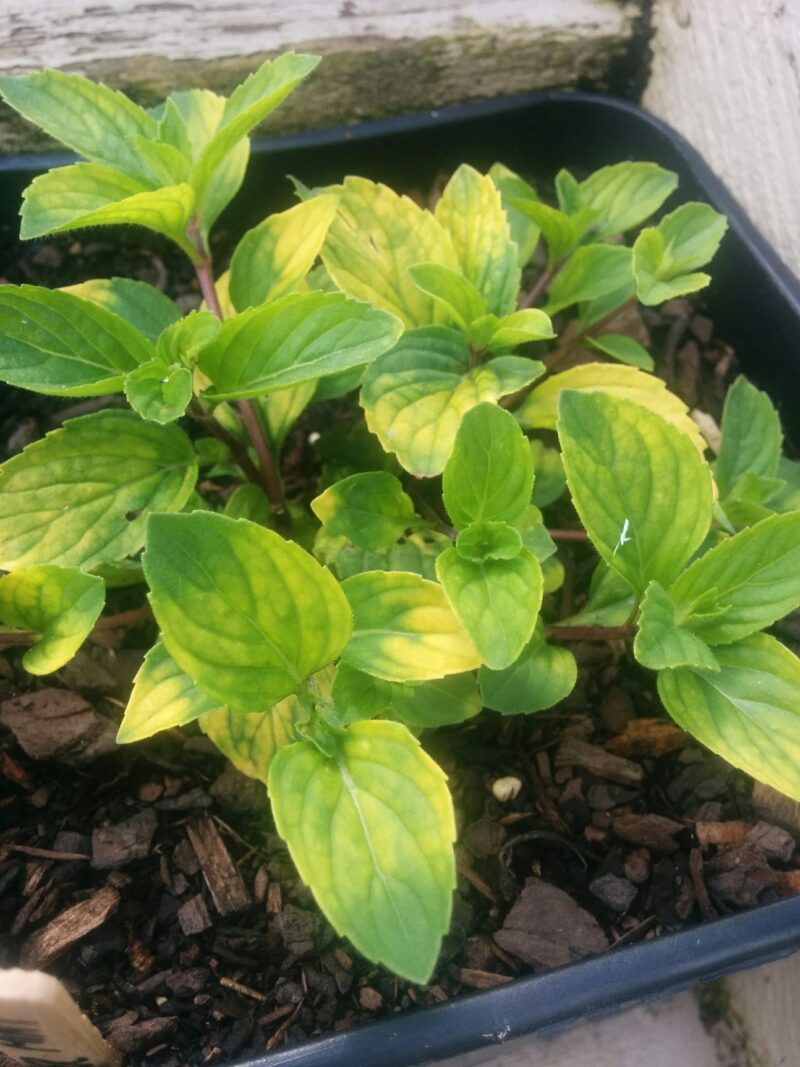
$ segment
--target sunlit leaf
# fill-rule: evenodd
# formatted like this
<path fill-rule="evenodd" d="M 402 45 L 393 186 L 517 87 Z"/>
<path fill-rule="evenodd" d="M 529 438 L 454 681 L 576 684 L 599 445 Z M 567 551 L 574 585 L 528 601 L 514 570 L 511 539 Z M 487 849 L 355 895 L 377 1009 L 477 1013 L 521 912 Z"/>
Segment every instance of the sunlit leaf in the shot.
<path fill-rule="evenodd" d="M 413 982 L 427 982 L 436 962 L 442 937 L 449 926 L 455 871 L 452 844 L 456 834 L 453 813 L 444 773 L 423 751 L 404 725 L 380 721 L 354 723 L 337 744 L 335 759 L 326 758 L 310 741 L 285 747 L 273 760 L 269 776 L 269 791 L 277 829 L 286 842 L 302 879 L 310 886 L 323 913 L 339 933 L 348 937 L 360 952 Z"/>
<path fill-rule="evenodd" d="M 179 665 L 207 695 L 235 711 L 261 711 L 296 691 L 306 678 L 337 657 L 350 636 L 350 609 L 335 578 L 298 545 L 256 524 L 205 512 L 186 514 L 152 516 L 148 525 L 144 570 L 151 592 L 151 602 L 166 648 Z"/>
<path fill-rule="evenodd" d="M 482 662 L 470 639 L 453 612 L 440 585 L 411 573 L 374 571 L 359 574 L 344 581 L 342 587 L 353 612 L 353 636 L 342 654 L 343 661 L 365 672 L 390 681 L 424 681 L 474 669 Z"/>
<path fill-rule="evenodd" d="M 146 422 L 130 412 L 108 410 L 70 420 L 6 462 L 0 469 L 0 567 L 11 570 L 37 563 L 65 566 L 91 566 L 101 563 L 114 563 L 143 547 L 146 516 L 151 511 L 178 510 L 187 502 L 197 479 L 197 458 L 190 440 L 179 428 Z"/>
<path fill-rule="evenodd" d="M 23 654 L 22 663 L 25 669 L 35 675 L 48 674 L 59 669 L 73 657 L 92 629 L 103 608 L 105 593 L 104 580 L 74 568 L 63 568 L 52 566 L 36 566 L 22 569 L 0 578 L 0 629 L 31 631 L 38 635 L 32 647 Z"/>

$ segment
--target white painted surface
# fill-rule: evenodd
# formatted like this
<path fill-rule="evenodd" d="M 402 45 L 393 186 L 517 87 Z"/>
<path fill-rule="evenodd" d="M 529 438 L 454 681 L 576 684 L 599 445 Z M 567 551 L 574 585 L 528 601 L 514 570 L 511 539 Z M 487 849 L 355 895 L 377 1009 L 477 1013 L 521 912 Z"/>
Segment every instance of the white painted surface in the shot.
<path fill-rule="evenodd" d="M 289 4 L 281 0 L 190 0 L 151 2 L 135 0 L 0 0 L 0 71 L 22 71 L 48 66 L 62 67 L 126 57 L 155 55 L 174 60 L 240 56 L 321 42 L 329 49 L 334 44 L 448 37 L 483 31 L 494 33 L 521 28 L 568 36 L 576 33 L 590 38 L 627 33 L 628 17 L 638 11 L 639 3 L 616 4 L 603 0 L 486 0 L 461 3 L 457 0 L 302 0 Z"/>
<path fill-rule="evenodd" d="M 436 1067 L 645 1067 L 728 1067 L 718 1056 L 715 1042 L 703 1027 L 694 997 L 688 992 L 666 1001 L 634 1008 L 619 1015 L 581 1024 L 566 1032 L 555 1036 L 523 1039 L 501 1048 L 490 1049 L 441 1062 Z"/>
<path fill-rule="evenodd" d="M 797 1008 L 800 997 L 800 953 L 786 959 L 751 971 L 736 974 L 726 981 L 731 999 L 731 1006 L 746 1037 L 753 1067 L 796 1067 L 800 1062 L 800 1016 Z"/>
<path fill-rule="evenodd" d="M 800 0 L 656 0 L 653 15 L 655 31 L 651 79 L 643 100 L 647 108 L 676 127 L 706 158 L 763 233 L 774 243 L 785 262 L 800 276 L 800 12 Z"/>

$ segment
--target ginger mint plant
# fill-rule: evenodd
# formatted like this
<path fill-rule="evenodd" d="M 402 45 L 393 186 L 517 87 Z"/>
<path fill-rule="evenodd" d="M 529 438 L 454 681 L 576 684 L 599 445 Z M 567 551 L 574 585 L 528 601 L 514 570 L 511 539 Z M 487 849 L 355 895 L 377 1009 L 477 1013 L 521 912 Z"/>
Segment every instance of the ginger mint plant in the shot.
<path fill-rule="evenodd" d="M 123 395 L 128 404 L 72 419 L 3 464 L 0 480 L 0 642 L 30 644 L 22 663 L 34 675 L 61 668 L 97 625 L 123 624 L 131 615 L 101 617 L 107 587 L 145 583 L 159 635 L 136 678 L 117 739 L 127 744 L 194 721 L 238 767 L 267 783 L 277 829 L 328 920 L 364 954 L 414 982 L 429 979 L 450 917 L 455 819 L 444 776 L 417 740 L 424 729 L 462 722 L 486 707 L 511 716 L 549 708 L 571 693 L 578 673 L 571 638 L 627 640 L 638 663 L 654 671 L 666 711 L 708 747 L 795 798 L 800 797 L 800 664 L 766 629 L 800 603 L 800 465 L 782 457 L 779 418 L 768 399 L 742 378 L 729 391 L 716 463 L 683 403 L 653 376 L 650 353 L 614 326 L 631 303 L 652 304 L 702 288 L 726 221 L 706 204 L 683 204 L 640 230 L 676 188 L 676 176 L 652 163 L 617 163 L 578 181 L 565 170 L 556 177 L 556 207 L 500 163 L 484 175 L 465 164 L 454 173 L 432 211 L 362 177 L 320 190 L 295 183 L 300 202 L 246 232 L 222 275 L 211 261 L 209 232 L 243 180 L 252 129 L 315 67 L 315 58 L 289 54 L 263 65 L 226 99 L 205 90 L 176 93 L 150 112 L 105 87 L 57 71 L 0 80 L 5 101 L 86 159 L 38 177 L 25 193 L 21 232 L 26 239 L 88 226 L 135 222 L 172 239 L 193 262 L 206 307 L 187 315 L 155 288 L 127 279 L 95 279 L 56 292 L 26 285 L 0 287 L 0 379 L 22 388 L 65 398 Z M 339 425 L 320 439 L 321 484 L 287 500 L 280 449 L 307 406 L 346 396 L 365 421 Z M 553 595 L 564 577 L 557 550 L 560 538 L 589 539 L 600 557 L 580 613 L 559 620 Z M 542 516 L 568 490 L 582 528 L 549 529 Z M 199 468 L 209 468 L 224 494 L 202 488 Z"/>

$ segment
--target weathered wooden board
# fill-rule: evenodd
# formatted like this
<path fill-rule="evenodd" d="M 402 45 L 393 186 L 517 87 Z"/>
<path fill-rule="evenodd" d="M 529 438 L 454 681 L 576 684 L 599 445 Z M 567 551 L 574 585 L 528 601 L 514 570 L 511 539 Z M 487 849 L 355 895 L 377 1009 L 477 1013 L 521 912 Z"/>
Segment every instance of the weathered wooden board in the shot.
<path fill-rule="evenodd" d="M 800 170 L 800 2 L 790 0 L 657 0 L 653 12 L 654 36 L 651 80 L 644 96 L 645 106 L 677 128 L 704 155 L 764 234 L 774 243 L 787 264 L 800 275 L 800 198 L 797 193 L 797 175 Z"/>
<path fill-rule="evenodd" d="M 182 2 L 147 2 L 143 0 L 0 0 L 0 73 L 18 73 L 49 66 L 86 73 L 128 91 L 143 103 L 153 104 L 171 90 L 201 85 L 226 92 L 268 56 L 289 48 L 319 52 L 327 58 L 311 81 L 285 103 L 270 124 L 272 129 L 323 126 L 527 90 L 590 83 L 601 85 L 634 39 L 642 0 L 469 0 L 338 0 L 299 0 L 291 5 L 275 0 L 186 0 Z M 9 118 L 7 111 L 0 118 L 0 152 L 28 150 L 45 143 L 29 127 Z"/>

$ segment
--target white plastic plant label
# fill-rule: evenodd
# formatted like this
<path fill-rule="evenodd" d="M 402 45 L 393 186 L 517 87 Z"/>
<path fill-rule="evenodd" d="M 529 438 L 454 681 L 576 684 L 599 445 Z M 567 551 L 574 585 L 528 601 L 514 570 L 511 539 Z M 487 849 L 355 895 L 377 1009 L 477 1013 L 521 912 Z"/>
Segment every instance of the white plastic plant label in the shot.
<path fill-rule="evenodd" d="M 41 972 L 13 969 L 0 971 L 0 1051 L 26 1067 L 118 1067 L 122 1058 L 104 1040 L 98 1031 L 83 1014 L 58 980 Z"/>

